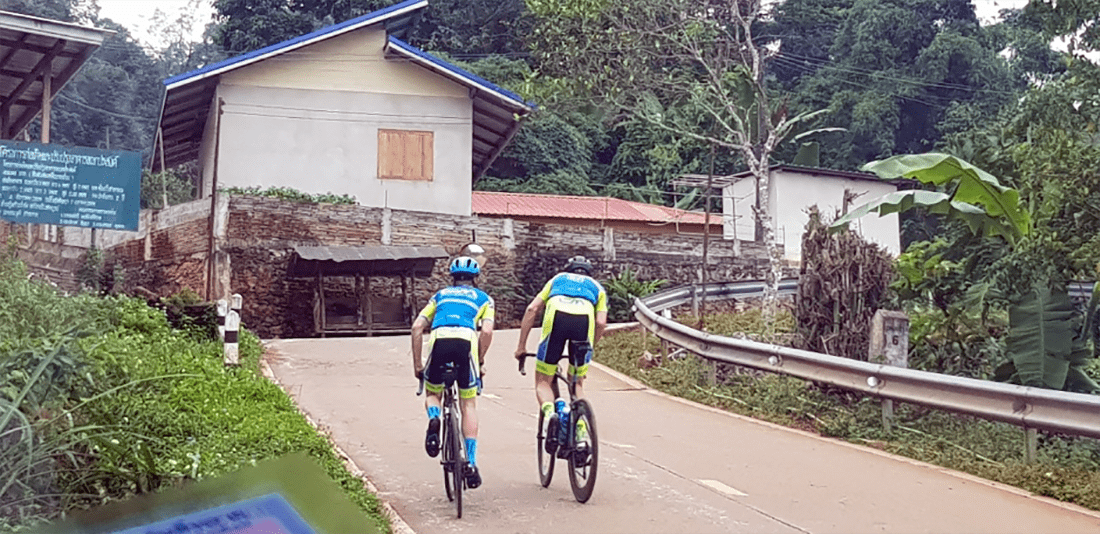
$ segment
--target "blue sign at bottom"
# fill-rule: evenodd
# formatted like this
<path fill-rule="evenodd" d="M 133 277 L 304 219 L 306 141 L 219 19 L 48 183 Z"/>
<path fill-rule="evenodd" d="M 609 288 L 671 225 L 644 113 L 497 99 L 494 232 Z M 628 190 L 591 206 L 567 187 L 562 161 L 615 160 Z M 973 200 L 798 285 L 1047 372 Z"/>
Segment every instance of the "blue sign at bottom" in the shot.
<path fill-rule="evenodd" d="M 282 495 L 275 493 L 205 510 L 189 513 L 147 525 L 116 531 L 111 534 L 210 534 L 221 533 L 244 534 L 316 534 Z"/>

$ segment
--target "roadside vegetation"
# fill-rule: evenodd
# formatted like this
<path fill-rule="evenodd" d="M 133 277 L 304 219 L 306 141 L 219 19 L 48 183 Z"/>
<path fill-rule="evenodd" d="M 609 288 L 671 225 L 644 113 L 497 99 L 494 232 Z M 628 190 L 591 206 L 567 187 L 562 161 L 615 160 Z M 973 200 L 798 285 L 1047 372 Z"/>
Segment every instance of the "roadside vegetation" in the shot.
<path fill-rule="evenodd" d="M 126 296 L 62 295 L 44 281 L 32 279 L 10 251 L 0 257 L 0 369 L 0 531 L 26 531 L 75 511 L 224 474 L 266 459 L 303 451 L 316 460 L 384 533 L 390 529 L 376 498 L 367 492 L 361 480 L 349 473 L 328 442 L 298 411 L 286 393 L 259 374 L 260 340 L 246 330 L 241 332 L 239 368 L 223 366 L 223 347 L 209 325 Z M 195 300 L 194 295 L 180 295 L 157 304 L 172 310 Z"/>
<path fill-rule="evenodd" d="M 1036 462 L 1028 465 L 1024 460 L 1024 432 L 1018 427 L 900 403 L 895 403 L 895 423 L 891 433 L 883 430 L 880 399 L 831 387 L 822 387 L 797 378 L 721 364 L 715 385 L 707 384 L 704 364 L 696 355 L 682 353 L 672 357 L 639 360 L 639 354 L 660 354 L 660 339 L 648 333 L 644 341 L 636 329 L 609 334 L 597 344 L 596 360 L 660 391 L 743 415 L 886 451 L 1017 487 L 1038 494 L 1100 511 L 1100 440 L 1040 432 Z M 705 317 L 705 331 L 726 336 L 764 337 L 766 324 L 759 309 L 738 313 L 715 314 Z M 774 333 L 793 335 L 795 320 L 789 313 L 780 313 L 773 325 Z M 694 326 L 698 323 L 698 317 L 680 316 L 675 321 Z M 1100 367 L 1094 359 L 1088 371 L 1093 377 L 1100 375 Z"/>

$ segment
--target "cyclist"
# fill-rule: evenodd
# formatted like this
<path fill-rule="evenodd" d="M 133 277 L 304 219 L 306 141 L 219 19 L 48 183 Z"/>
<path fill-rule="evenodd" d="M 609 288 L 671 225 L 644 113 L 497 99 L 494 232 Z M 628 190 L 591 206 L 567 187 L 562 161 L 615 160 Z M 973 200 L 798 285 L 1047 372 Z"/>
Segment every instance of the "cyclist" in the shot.
<path fill-rule="evenodd" d="M 480 377 L 484 372 L 484 358 L 492 339 L 495 316 L 494 301 L 483 291 L 471 285 L 481 271 L 477 261 L 469 257 L 462 256 L 453 260 L 448 267 L 454 284 L 435 293 L 413 323 L 411 333 L 414 371 L 417 378 L 424 377 L 426 393 L 425 404 L 429 421 L 425 442 L 425 450 L 430 457 L 439 455 L 441 418 L 442 372 L 447 362 L 454 362 L 459 393 L 463 432 L 469 465 L 467 469 L 467 486 L 474 489 L 480 486 L 481 478 L 476 465 L 476 447 L 478 431 L 478 419 L 476 411 L 476 399 Z M 426 365 L 422 363 L 423 333 L 430 326 L 428 357 Z"/>
<path fill-rule="evenodd" d="M 585 257 L 578 255 L 569 259 L 561 272 L 551 278 L 529 304 L 522 319 L 516 358 L 521 358 L 526 351 L 527 338 L 540 312 L 544 311 L 541 338 L 538 346 L 535 379 L 536 398 L 551 429 L 558 428 L 563 437 L 568 420 L 562 413 L 567 404 L 561 397 L 555 400 L 551 384 L 567 340 L 587 341 L 590 347 L 601 337 L 606 326 L 608 306 L 606 292 L 600 283 L 591 277 L 593 266 Z M 585 354 L 570 354 L 569 372 L 577 376 L 575 392 L 577 398 L 583 398 L 583 383 L 592 355 L 590 350 Z M 553 453 L 560 439 L 556 432 L 547 432 L 546 451 Z"/>

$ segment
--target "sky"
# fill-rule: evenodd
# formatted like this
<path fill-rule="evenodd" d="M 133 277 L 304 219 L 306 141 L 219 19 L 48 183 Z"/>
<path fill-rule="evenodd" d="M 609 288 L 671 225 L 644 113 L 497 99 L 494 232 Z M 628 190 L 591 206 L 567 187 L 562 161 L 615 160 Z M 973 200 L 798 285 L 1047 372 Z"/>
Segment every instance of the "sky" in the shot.
<path fill-rule="evenodd" d="M 161 43 L 156 42 L 150 31 L 150 20 L 158 9 L 167 15 L 167 20 L 176 20 L 180 15 L 182 11 L 188 9 L 193 0 L 97 0 L 100 7 L 100 16 L 111 19 L 128 29 L 133 36 L 139 41 L 154 48 L 162 48 Z M 196 24 L 193 40 L 200 41 L 204 27 L 214 12 L 213 7 L 213 0 L 198 0 L 200 7 L 196 14 Z"/>
<path fill-rule="evenodd" d="M 160 48 L 161 43 L 155 42 L 149 31 L 150 27 L 149 21 L 158 9 L 168 15 L 168 20 L 175 20 L 183 9 L 187 9 L 192 0 L 98 0 L 101 16 L 109 18 L 125 27 L 140 41 L 155 48 Z M 972 0 L 979 18 L 984 23 L 992 22 L 1001 9 L 1022 7 L 1028 0 Z M 213 13 L 212 0 L 198 0 L 201 5 L 196 18 L 201 23 L 196 25 L 195 41 L 200 40 L 202 29 Z"/>

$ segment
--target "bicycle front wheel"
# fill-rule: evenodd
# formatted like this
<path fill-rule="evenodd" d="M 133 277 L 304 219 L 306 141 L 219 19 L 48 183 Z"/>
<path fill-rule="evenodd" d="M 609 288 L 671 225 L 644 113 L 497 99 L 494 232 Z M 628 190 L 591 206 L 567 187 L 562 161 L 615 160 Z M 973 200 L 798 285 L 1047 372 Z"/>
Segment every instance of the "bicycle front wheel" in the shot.
<path fill-rule="evenodd" d="M 466 469 L 466 461 L 463 452 L 463 437 L 460 419 L 456 417 L 452 417 L 450 423 L 452 436 L 451 445 L 453 449 L 452 456 L 454 460 L 454 465 L 452 470 L 456 509 L 457 518 L 461 518 L 463 511 L 463 492 L 465 484 Z"/>
<path fill-rule="evenodd" d="M 578 502 L 586 503 L 590 498 L 594 489 L 597 472 L 599 450 L 596 427 L 592 407 L 586 400 L 581 399 L 574 402 L 572 409 L 571 433 L 573 434 L 573 450 L 569 457 L 569 472 L 570 484 L 575 498 Z"/>
<path fill-rule="evenodd" d="M 547 452 L 545 446 L 548 432 L 557 430 L 555 429 L 546 429 L 550 419 L 546 413 L 540 410 L 538 422 L 537 440 L 536 445 L 540 482 L 543 487 L 549 487 L 553 476 L 555 460 L 554 454 Z"/>

